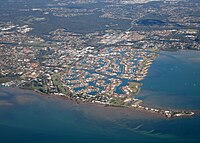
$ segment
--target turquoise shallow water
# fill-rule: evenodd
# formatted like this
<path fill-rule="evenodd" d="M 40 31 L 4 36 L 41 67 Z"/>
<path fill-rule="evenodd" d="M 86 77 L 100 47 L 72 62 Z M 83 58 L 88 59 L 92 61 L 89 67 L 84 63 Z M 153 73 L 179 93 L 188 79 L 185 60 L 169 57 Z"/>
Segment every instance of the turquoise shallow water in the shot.
<path fill-rule="evenodd" d="M 62 143 L 80 143 L 85 142 L 90 143 L 128 143 L 141 142 L 164 143 L 175 142 L 196 143 L 200 141 L 200 116 L 195 116 L 191 118 L 170 119 L 166 119 L 145 112 L 135 111 L 131 111 L 119 108 L 110 108 L 85 104 L 76 104 L 69 101 L 48 96 L 42 96 L 30 91 L 16 89 L 14 88 L 6 88 L 0 87 L 0 143 L 53 143 L 57 142 Z M 179 52 L 161 52 L 161 54 L 150 69 L 149 76 L 144 80 L 144 84 L 141 93 L 141 98 L 150 106 L 156 106 L 168 108 L 189 109 L 200 110 L 200 102 L 199 79 L 200 71 L 199 60 L 200 54 L 199 52 L 189 51 L 181 51 Z"/>

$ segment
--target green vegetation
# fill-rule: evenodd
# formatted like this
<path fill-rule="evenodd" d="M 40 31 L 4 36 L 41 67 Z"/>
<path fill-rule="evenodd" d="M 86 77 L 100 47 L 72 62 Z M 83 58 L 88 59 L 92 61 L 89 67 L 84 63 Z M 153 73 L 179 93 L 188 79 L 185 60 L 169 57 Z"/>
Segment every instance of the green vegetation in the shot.
<path fill-rule="evenodd" d="M 4 83 L 12 81 L 20 78 L 18 75 L 15 75 L 11 76 L 4 76 L 0 77 L 0 83 Z"/>
<path fill-rule="evenodd" d="M 120 106 L 124 106 L 125 104 L 123 99 L 121 98 L 113 97 L 115 98 L 112 98 L 111 102 L 110 100 L 111 105 Z"/>
<path fill-rule="evenodd" d="M 61 80 L 60 82 L 61 73 L 57 74 L 56 74 L 52 76 L 52 80 L 55 87 L 56 86 L 57 89 L 59 93 L 68 94 L 68 93 L 67 89 L 63 86 Z"/>
<path fill-rule="evenodd" d="M 41 82 L 33 81 L 29 83 L 26 83 L 25 86 L 24 84 L 22 88 L 24 88 L 36 91 L 43 93 L 47 93 L 47 91 L 48 89 L 46 84 Z"/>
<path fill-rule="evenodd" d="M 129 82 L 129 85 L 128 85 L 130 89 L 131 89 L 133 94 L 138 94 L 141 88 L 142 84 L 137 82 Z"/>
<path fill-rule="evenodd" d="M 37 41 L 34 41 L 30 42 L 24 42 L 20 45 L 26 46 L 39 47 L 52 47 L 53 45 L 53 47 L 57 46 L 57 42 L 49 42 Z"/>

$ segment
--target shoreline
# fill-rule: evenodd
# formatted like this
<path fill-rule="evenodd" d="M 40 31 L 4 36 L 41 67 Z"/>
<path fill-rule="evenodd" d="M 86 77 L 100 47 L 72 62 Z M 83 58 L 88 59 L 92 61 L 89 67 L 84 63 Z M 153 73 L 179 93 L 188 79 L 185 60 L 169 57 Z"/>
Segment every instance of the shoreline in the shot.
<path fill-rule="evenodd" d="M 111 105 L 102 104 L 94 102 L 95 103 L 90 102 L 86 102 L 78 101 L 72 98 L 65 96 L 51 95 L 37 91 L 29 89 L 17 87 L 9 87 L 7 88 L 18 89 L 24 91 L 28 91 L 36 94 L 42 97 L 53 98 L 59 99 L 63 101 L 74 105 L 78 105 L 81 107 L 87 107 L 88 112 L 89 111 L 93 108 L 90 107 L 92 106 L 96 108 L 102 108 L 98 110 L 105 110 L 111 114 L 118 114 L 123 113 L 121 114 L 126 114 L 131 117 L 132 116 L 134 115 L 131 114 L 144 114 L 141 116 L 147 116 L 151 118 L 172 119 L 175 118 L 184 118 L 193 116 L 198 114 L 198 112 L 196 111 L 183 111 L 185 112 L 189 112 L 192 114 L 183 114 L 181 110 L 181 113 L 180 111 L 174 116 L 167 116 L 162 113 L 154 112 L 156 111 L 151 110 L 151 108 L 141 106 L 139 106 L 143 108 L 139 108 L 127 107 L 123 106 Z M 165 111 L 167 110 L 160 109 L 160 110 Z M 172 109 L 171 109 L 171 111 L 176 111 Z M 123 116 L 120 118 L 124 118 Z M 6 87 L 1 87 L 4 88 Z M 95 113 L 98 114 L 100 113 Z M 143 105 L 145 105 L 144 103 Z M 133 116 L 135 117 L 135 115 Z M 147 108 L 149 109 L 146 109 Z M 116 113 L 117 112 L 119 113 Z"/>
<path fill-rule="evenodd" d="M 91 102 L 78 100 L 71 97 L 64 96 L 51 95 L 39 92 L 40 91 L 36 91 L 32 90 L 35 92 L 42 95 L 46 95 L 50 96 L 59 97 L 66 100 L 69 100 L 77 104 L 84 104 L 101 105 L 103 107 L 107 107 L 120 108 L 134 110 L 140 111 L 147 112 L 151 114 L 156 114 L 164 117 L 165 118 L 172 118 L 183 117 L 187 117 L 194 116 L 196 113 L 193 111 L 189 111 L 181 110 L 183 111 L 173 109 L 169 109 L 157 108 L 149 107 L 144 104 L 142 105 L 139 104 L 141 103 L 135 104 L 137 105 L 133 107 L 133 106 L 116 105 L 114 104 L 103 104 L 99 102 Z"/>
<path fill-rule="evenodd" d="M 87 118 L 94 118 L 95 120 L 106 121 L 114 121 L 126 119 L 131 120 L 131 119 L 148 120 L 167 119 L 162 116 L 157 114 L 153 114 L 145 111 L 135 110 L 128 108 L 106 106 L 98 103 L 90 103 L 86 102 L 84 103 L 82 102 L 78 103 L 72 100 L 65 98 L 66 97 L 54 96 L 50 95 L 42 93 L 42 94 L 29 89 L 21 89 L 17 87 L 0 87 L 1 90 L 0 93 L 11 93 L 12 98 L 11 102 L 12 102 L 14 97 L 15 102 L 17 97 L 22 97 L 17 100 L 18 101 L 11 104 L 14 106 L 23 105 L 25 104 L 28 105 L 33 102 L 37 102 L 36 103 L 41 101 L 46 104 L 45 102 L 52 104 L 56 104 L 54 105 L 57 106 L 62 110 L 68 110 L 78 112 Z M 25 98 L 26 100 L 28 96 L 28 100 L 23 101 Z M 10 102 L 10 101 L 11 100 L 7 101 Z M 13 107 L 12 106 L 8 106 L 11 107 Z"/>

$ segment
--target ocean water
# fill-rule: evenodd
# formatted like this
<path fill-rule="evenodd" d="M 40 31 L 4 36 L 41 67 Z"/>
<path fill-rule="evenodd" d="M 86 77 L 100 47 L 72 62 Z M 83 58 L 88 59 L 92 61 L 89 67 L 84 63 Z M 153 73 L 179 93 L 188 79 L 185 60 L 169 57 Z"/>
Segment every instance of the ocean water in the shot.
<path fill-rule="evenodd" d="M 150 103 L 154 104 L 154 101 L 157 106 L 173 108 L 194 109 L 200 110 L 200 51 L 183 50 L 176 52 L 170 52 L 162 51 L 159 56 L 156 60 L 151 67 L 147 77 L 143 82 L 142 92 L 140 93 L 142 98 L 147 102 L 144 103 Z"/>
<path fill-rule="evenodd" d="M 200 117 L 199 115 L 189 118 L 166 119 L 157 115 L 142 111 L 132 110 L 120 108 L 107 107 L 103 107 L 99 105 L 83 104 L 78 104 L 63 99 L 45 95 L 40 95 L 30 91 L 13 88 L 8 88 L 0 87 L 0 143 L 7 143 L 80 143 L 84 142 L 91 143 L 132 143 L 136 142 L 153 143 L 178 143 L 195 143 L 200 142 Z M 162 52 L 152 66 L 149 72 L 149 76 L 144 81 L 143 87 L 140 94 L 140 98 L 144 99 L 144 104 L 166 108 L 194 110 L 197 111 L 200 109 L 200 92 L 199 83 L 200 67 L 200 52 L 190 51 L 181 51 L 177 52 Z"/>

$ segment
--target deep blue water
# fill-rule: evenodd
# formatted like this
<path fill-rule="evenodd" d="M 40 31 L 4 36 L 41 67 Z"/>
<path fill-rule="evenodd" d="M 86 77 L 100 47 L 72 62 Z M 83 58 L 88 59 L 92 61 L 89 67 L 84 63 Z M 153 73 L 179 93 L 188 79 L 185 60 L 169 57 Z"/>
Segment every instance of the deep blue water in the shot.
<path fill-rule="evenodd" d="M 147 26 L 152 25 L 166 25 L 166 23 L 160 20 L 152 19 L 143 19 L 145 20 L 141 20 L 137 22 L 138 24 Z"/>
<path fill-rule="evenodd" d="M 0 143 L 7 143 L 80 143 L 84 142 L 91 143 L 131 143 L 138 142 L 167 143 L 171 142 L 188 143 L 196 143 L 200 141 L 200 116 L 195 116 L 191 118 L 169 119 L 162 118 L 145 112 L 137 111 L 127 111 L 126 109 L 101 107 L 92 105 L 82 104 L 76 104 L 69 101 L 48 96 L 42 96 L 32 92 L 18 89 L 0 87 Z M 200 110 L 200 90 L 199 85 L 200 65 L 200 52 L 186 51 L 182 51 L 180 52 L 161 52 L 161 54 L 150 69 L 149 76 L 144 80 L 144 84 L 141 92 L 141 96 L 145 101 L 145 103 L 154 106 L 158 106 L 172 108 L 181 108 Z M 187 83 L 186 85 L 182 83 Z"/>
<path fill-rule="evenodd" d="M 157 102 L 156 104 L 160 106 L 165 106 L 169 107 L 195 109 L 200 109 L 200 52 L 196 51 L 180 51 L 176 52 L 161 52 L 160 55 L 150 68 L 150 71 L 147 77 L 143 82 L 143 85 L 141 95 L 145 95 L 142 98 L 147 100 L 149 104 L 152 100 L 152 103 Z"/>

